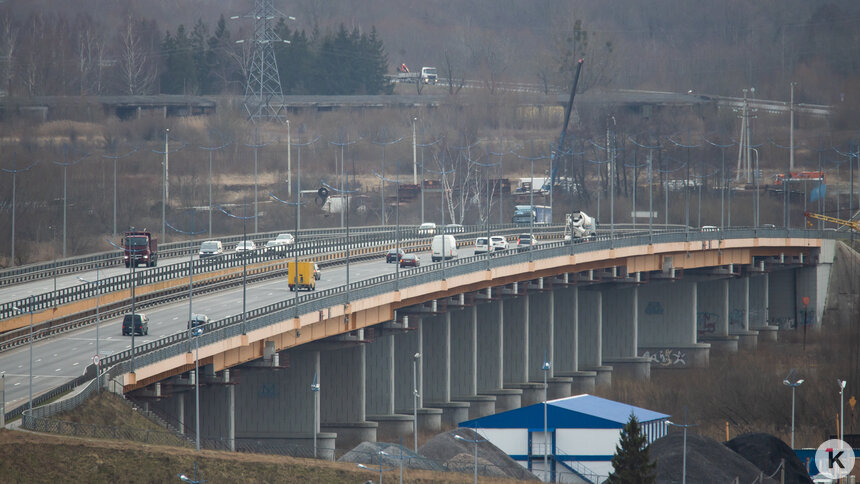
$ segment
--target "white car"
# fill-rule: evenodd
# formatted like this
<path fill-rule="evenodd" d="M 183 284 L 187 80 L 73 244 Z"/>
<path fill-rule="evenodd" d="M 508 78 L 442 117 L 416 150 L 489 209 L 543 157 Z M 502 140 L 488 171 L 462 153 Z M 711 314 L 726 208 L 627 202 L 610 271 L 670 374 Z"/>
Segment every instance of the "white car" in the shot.
<path fill-rule="evenodd" d="M 422 223 L 418 228 L 418 236 L 427 235 L 436 235 L 436 224 L 431 222 L 432 223 Z"/>
<path fill-rule="evenodd" d="M 220 241 L 214 240 L 202 242 L 200 247 L 199 254 L 200 258 L 219 256 L 223 253 L 223 245 Z"/>
<path fill-rule="evenodd" d="M 487 252 L 491 250 L 488 241 L 487 237 L 478 237 L 475 242 L 474 254 L 482 254 Z"/>
<path fill-rule="evenodd" d="M 295 243 L 295 240 L 292 234 L 288 233 L 282 233 L 277 236 L 276 241 L 280 241 L 283 245 L 291 245 Z"/>
<path fill-rule="evenodd" d="M 265 250 L 268 252 L 285 252 L 287 244 L 283 241 L 276 239 L 268 241 L 265 245 Z"/>
<path fill-rule="evenodd" d="M 241 242 L 236 246 L 235 251 L 237 253 L 242 253 L 256 251 L 257 248 L 254 242 L 249 240 Z"/>
<path fill-rule="evenodd" d="M 493 251 L 500 251 L 507 250 L 509 247 L 507 240 L 504 236 L 490 236 L 490 245 Z"/>

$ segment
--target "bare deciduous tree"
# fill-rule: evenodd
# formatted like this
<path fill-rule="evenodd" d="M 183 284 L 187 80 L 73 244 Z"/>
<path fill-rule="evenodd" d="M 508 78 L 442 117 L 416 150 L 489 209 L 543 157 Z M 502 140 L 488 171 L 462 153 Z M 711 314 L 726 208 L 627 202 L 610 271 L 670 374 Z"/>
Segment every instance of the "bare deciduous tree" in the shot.
<path fill-rule="evenodd" d="M 120 78 L 125 94 L 131 95 L 148 94 L 156 77 L 155 71 L 143 45 L 136 20 L 130 17 L 121 32 L 121 49 L 119 62 Z"/>
<path fill-rule="evenodd" d="M 18 38 L 18 30 L 15 26 L 11 17 L 3 17 L 2 23 L 0 23 L 0 55 L 2 55 L 2 60 L 5 62 L 3 74 L 3 84 L 7 90 L 7 94 L 12 95 L 12 85 L 14 78 L 14 63 L 17 54 L 16 50 Z"/>

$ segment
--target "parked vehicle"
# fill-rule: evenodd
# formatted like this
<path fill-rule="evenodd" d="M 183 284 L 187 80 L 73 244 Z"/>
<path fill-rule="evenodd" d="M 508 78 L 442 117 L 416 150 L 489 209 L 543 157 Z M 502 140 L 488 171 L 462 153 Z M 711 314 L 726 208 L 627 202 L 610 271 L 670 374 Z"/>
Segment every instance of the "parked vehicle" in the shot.
<path fill-rule="evenodd" d="M 481 254 L 486 253 L 491 250 L 490 242 L 487 237 L 478 237 L 475 242 L 474 254 Z"/>
<path fill-rule="evenodd" d="M 288 285 L 290 290 L 294 291 L 303 289 L 308 291 L 315 290 L 315 284 L 316 278 L 314 272 L 315 263 L 311 262 L 305 262 L 301 261 L 297 263 L 291 260 L 288 264 Z"/>
<path fill-rule="evenodd" d="M 453 235 L 435 235 L 432 240 L 431 245 L 431 261 L 436 262 L 446 259 L 453 259 L 458 257 L 458 253 L 456 241 Z"/>
<path fill-rule="evenodd" d="M 519 250 L 530 250 L 534 244 L 534 240 L 530 234 L 519 234 L 517 244 Z"/>
<path fill-rule="evenodd" d="M 504 236 L 490 236 L 490 246 L 493 251 L 500 251 L 507 250 L 509 247 L 507 240 Z"/>
<path fill-rule="evenodd" d="M 444 231 L 446 233 L 462 233 L 465 231 L 463 226 L 460 224 L 447 224 Z"/>
<path fill-rule="evenodd" d="M 199 327 L 204 331 L 207 329 L 207 325 L 210 321 L 209 317 L 204 314 L 198 314 L 196 313 L 192 315 L 191 319 L 188 324 L 188 329 L 193 329 Z"/>
<path fill-rule="evenodd" d="M 422 223 L 418 228 L 418 235 L 421 236 L 436 235 L 436 224 L 431 222 L 428 223 Z"/>
<path fill-rule="evenodd" d="M 258 250 L 254 242 L 249 240 L 239 242 L 235 248 L 235 252 L 238 253 L 252 252 Z"/>
<path fill-rule="evenodd" d="M 125 314 L 122 325 L 122 336 L 133 334 L 131 333 L 142 335 L 148 335 L 148 326 L 149 320 L 145 313 L 135 313 L 134 315 L 130 314 Z M 132 321 L 134 321 L 134 326 L 132 329 Z"/>
<path fill-rule="evenodd" d="M 202 242 L 200 248 L 199 253 L 199 257 L 202 258 L 216 256 L 223 254 L 223 245 L 221 241 L 213 240 L 211 241 L 206 241 Z"/>
<path fill-rule="evenodd" d="M 136 266 L 142 263 L 146 266 L 153 267 L 157 265 L 158 254 L 157 253 L 157 238 L 145 229 L 142 231 L 135 231 L 133 229 L 124 233 L 121 243 L 124 252 L 123 256 L 125 265 L 128 269 L 133 264 Z"/>
<path fill-rule="evenodd" d="M 420 259 L 418 255 L 410 253 L 403 255 L 400 260 L 400 268 L 407 267 L 420 267 Z"/>
<path fill-rule="evenodd" d="M 395 248 L 390 249 L 386 255 L 386 263 L 398 262 L 405 253 L 404 249 Z"/>
<path fill-rule="evenodd" d="M 267 252 L 274 253 L 285 254 L 287 249 L 287 245 L 283 240 L 274 239 L 266 242 L 264 249 Z"/>

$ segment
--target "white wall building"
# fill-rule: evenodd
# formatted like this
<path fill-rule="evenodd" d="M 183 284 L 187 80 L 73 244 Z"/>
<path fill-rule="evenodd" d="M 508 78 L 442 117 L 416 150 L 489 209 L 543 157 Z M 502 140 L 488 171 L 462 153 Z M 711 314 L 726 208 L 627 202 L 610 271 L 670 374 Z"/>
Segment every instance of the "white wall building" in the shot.
<path fill-rule="evenodd" d="M 585 394 L 546 402 L 546 425 L 548 438 L 544 440 L 544 404 L 542 403 L 460 423 L 460 427 L 473 428 L 481 435 L 539 477 L 548 482 L 573 482 L 596 483 L 603 482 L 612 471 L 611 460 L 620 437 L 621 428 L 628 422 L 631 414 L 635 415 L 642 427 L 649 444 L 666 434 L 669 415 Z M 548 470 L 544 466 L 545 452 Z"/>

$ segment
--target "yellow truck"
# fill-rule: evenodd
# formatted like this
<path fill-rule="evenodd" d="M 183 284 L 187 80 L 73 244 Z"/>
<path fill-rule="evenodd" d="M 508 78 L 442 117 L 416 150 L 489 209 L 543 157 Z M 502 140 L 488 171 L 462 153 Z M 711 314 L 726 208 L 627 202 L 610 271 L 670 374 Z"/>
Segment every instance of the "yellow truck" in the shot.
<path fill-rule="evenodd" d="M 290 291 L 302 290 L 302 289 L 310 291 L 315 290 L 314 263 L 312 262 L 298 262 L 298 268 L 296 268 L 297 263 L 292 261 L 288 263 L 288 283 Z"/>

